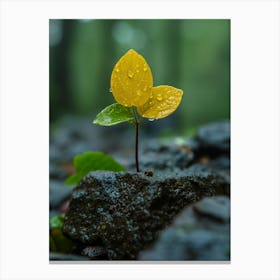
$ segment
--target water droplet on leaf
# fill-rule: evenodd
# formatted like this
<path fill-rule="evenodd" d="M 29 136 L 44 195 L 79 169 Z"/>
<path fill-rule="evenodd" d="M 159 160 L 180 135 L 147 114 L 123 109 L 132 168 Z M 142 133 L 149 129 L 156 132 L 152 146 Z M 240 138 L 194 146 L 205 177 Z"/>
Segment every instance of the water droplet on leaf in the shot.
<path fill-rule="evenodd" d="M 117 68 L 114 70 L 117 72 L 121 71 Z"/>
<path fill-rule="evenodd" d="M 163 101 L 161 100 L 163 99 L 161 95 L 159 95 L 155 98 L 159 101 Z"/>
<path fill-rule="evenodd" d="M 128 73 L 128 77 L 132 79 L 134 77 L 134 73 L 133 72 L 129 70 Z"/>
<path fill-rule="evenodd" d="M 138 94 L 136 95 L 140 97 L 141 96 L 141 92 L 138 90 L 136 94 Z"/>

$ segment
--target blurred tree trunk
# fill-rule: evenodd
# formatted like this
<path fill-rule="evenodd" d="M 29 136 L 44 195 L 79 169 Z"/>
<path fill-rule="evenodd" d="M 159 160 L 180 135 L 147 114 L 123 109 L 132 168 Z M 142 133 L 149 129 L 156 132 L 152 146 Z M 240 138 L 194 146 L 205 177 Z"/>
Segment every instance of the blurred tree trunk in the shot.
<path fill-rule="evenodd" d="M 115 63 L 116 53 L 116 44 L 113 39 L 112 32 L 113 27 L 116 20 L 102 20 L 100 23 L 101 33 L 104 35 L 100 39 L 101 48 L 102 52 L 99 56 L 103 58 L 103 60 L 100 64 L 101 67 L 99 69 L 100 74 L 99 77 L 100 77 L 98 86 L 97 91 L 98 97 L 99 95 L 98 101 L 102 108 L 108 105 L 108 96 L 105 95 L 110 94 L 110 79 L 112 70 Z"/>
<path fill-rule="evenodd" d="M 62 36 L 56 45 L 50 46 L 49 51 L 50 66 L 49 70 L 50 80 L 50 120 L 51 122 L 57 119 L 67 111 L 69 111 L 73 103 L 71 93 L 69 82 L 69 74 L 68 55 L 70 43 L 72 39 L 73 33 L 72 31 L 74 27 L 75 22 L 71 20 L 51 20 L 54 22 L 50 23 L 50 28 L 56 28 L 57 30 Z"/>
<path fill-rule="evenodd" d="M 75 101 L 76 111 L 80 113 L 94 114 L 106 105 L 108 105 L 108 99 L 110 95 L 110 77 L 112 69 L 114 53 L 115 49 L 112 37 L 112 32 L 113 20 L 93 20 L 88 22 L 79 22 L 76 30 L 75 38 L 72 43 L 69 59 L 71 62 L 71 86 Z"/>

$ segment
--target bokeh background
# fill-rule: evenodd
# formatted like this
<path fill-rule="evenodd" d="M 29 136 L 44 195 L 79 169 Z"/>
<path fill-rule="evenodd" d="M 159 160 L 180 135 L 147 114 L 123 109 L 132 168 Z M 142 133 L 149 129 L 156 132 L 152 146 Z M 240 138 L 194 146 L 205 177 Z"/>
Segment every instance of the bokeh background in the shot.
<path fill-rule="evenodd" d="M 183 89 L 184 95 L 180 106 L 176 112 L 165 120 L 158 120 L 160 128 L 179 132 L 184 134 L 202 124 L 223 119 L 229 119 L 230 115 L 230 20 L 127 20 L 92 20 L 88 19 L 76 20 L 56 20 L 49 20 L 50 42 L 50 121 L 51 125 L 66 116 L 78 117 L 88 116 L 90 123 L 98 112 L 115 101 L 110 91 L 110 76 L 114 65 L 128 49 L 133 48 L 145 57 L 152 70 L 154 81 L 154 85 L 167 84 Z"/>

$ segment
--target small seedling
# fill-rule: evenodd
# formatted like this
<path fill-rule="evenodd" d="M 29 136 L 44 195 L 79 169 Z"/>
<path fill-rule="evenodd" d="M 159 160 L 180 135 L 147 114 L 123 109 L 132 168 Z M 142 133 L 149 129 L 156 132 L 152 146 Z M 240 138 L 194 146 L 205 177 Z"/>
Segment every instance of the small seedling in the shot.
<path fill-rule="evenodd" d="M 174 87 L 167 85 L 153 86 L 153 76 L 150 68 L 144 57 L 131 48 L 125 55 L 121 57 L 114 67 L 111 76 L 111 88 L 113 96 L 117 102 L 103 109 L 96 117 L 93 122 L 94 124 L 104 126 L 110 126 L 125 122 L 133 122 L 135 125 L 135 161 L 137 173 L 139 172 L 138 151 L 139 126 L 141 121 L 141 117 L 148 118 L 150 121 L 166 117 L 175 111 L 181 102 L 183 91 Z"/>

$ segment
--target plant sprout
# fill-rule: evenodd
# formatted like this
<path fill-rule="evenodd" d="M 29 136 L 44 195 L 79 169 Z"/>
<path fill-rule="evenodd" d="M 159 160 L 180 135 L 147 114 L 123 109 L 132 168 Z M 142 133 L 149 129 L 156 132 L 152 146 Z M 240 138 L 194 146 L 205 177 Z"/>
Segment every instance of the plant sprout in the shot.
<path fill-rule="evenodd" d="M 131 48 L 127 53 L 123 55 L 114 67 L 111 76 L 111 85 L 112 93 L 117 103 L 112 104 L 101 111 L 96 117 L 93 122 L 94 124 L 104 126 L 110 126 L 125 122 L 133 122 L 135 125 L 135 163 L 137 172 L 139 172 L 138 149 L 139 127 L 141 121 L 141 117 L 147 118 L 150 120 L 160 119 L 166 117 L 175 111 L 181 102 L 183 91 L 180 89 L 167 85 L 153 86 L 153 76 L 150 68 L 144 57 Z"/>

